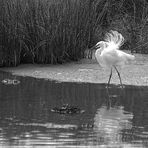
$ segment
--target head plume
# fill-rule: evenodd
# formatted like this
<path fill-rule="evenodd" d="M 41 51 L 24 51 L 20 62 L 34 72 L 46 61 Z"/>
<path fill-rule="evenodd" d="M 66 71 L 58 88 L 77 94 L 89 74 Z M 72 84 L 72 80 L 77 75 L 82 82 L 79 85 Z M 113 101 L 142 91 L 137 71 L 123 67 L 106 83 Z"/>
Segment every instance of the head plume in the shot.
<path fill-rule="evenodd" d="M 97 43 L 96 46 L 96 47 L 105 48 L 109 45 L 106 44 L 108 43 L 104 41 L 101 41 Z"/>
<path fill-rule="evenodd" d="M 105 38 L 106 39 L 104 39 L 106 43 L 110 46 L 112 45 L 113 46 L 116 48 L 118 48 L 124 44 L 124 36 L 123 38 L 122 34 L 119 33 L 119 32 L 111 30 L 109 33 L 106 33 Z"/>

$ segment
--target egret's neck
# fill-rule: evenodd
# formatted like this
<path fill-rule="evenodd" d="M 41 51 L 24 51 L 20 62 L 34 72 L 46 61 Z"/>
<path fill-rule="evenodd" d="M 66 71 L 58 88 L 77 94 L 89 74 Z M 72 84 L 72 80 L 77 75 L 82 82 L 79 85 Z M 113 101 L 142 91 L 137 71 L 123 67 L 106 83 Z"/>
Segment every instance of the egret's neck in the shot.
<path fill-rule="evenodd" d="M 105 42 L 101 42 L 100 44 L 99 42 L 99 49 L 98 47 L 95 53 L 96 58 L 100 57 L 101 54 L 103 50 L 107 48 L 108 46 L 109 45 Z"/>
<path fill-rule="evenodd" d="M 97 55 L 101 55 L 101 53 L 103 49 L 101 48 L 100 48 L 96 50 L 95 54 Z"/>
<path fill-rule="evenodd" d="M 99 59 L 101 55 L 101 53 L 103 50 L 103 48 L 100 48 L 96 50 L 95 55 L 95 56 L 98 61 L 98 57 Z"/>

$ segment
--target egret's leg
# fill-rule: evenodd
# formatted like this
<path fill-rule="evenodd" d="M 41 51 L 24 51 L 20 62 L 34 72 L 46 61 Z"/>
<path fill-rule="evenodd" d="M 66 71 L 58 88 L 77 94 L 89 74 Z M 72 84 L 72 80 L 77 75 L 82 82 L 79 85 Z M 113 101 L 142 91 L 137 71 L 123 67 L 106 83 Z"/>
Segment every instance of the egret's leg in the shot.
<path fill-rule="evenodd" d="M 123 89 L 123 87 L 121 79 L 120 74 L 116 67 L 114 66 L 115 69 L 119 77 L 120 81 L 120 83 Z"/>
<path fill-rule="evenodd" d="M 111 67 L 111 71 L 108 82 L 108 88 L 109 86 L 112 75 L 112 69 Z"/>
<path fill-rule="evenodd" d="M 108 106 L 107 104 L 109 110 L 110 107 L 111 105 L 110 99 L 109 88 L 110 81 L 112 76 L 112 68 L 111 66 L 111 70 L 108 82 L 107 87 L 108 101 L 107 99 L 108 104 L 107 102 Z"/>

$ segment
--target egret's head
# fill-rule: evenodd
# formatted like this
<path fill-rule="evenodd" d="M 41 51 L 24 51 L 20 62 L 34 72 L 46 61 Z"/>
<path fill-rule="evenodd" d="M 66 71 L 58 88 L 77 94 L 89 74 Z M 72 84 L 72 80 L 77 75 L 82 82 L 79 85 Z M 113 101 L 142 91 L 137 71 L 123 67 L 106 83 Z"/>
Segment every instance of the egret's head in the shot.
<path fill-rule="evenodd" d="M 108 46 L 107 42 L 103 41 L 98 42 L 95 46 L 92 47 L 93 50 L 102 49 L 102 50 Z"/>
<path fill-rule="evenodd" d="M 107 48 L 110 49 L 117 49 L 124 44 L 124 38 L 121 34 L 116 31 L 111 30 L 108 34 L 107 32 L 104 39 L 104 41 L 101 41 L 96 44 L 96 45 L 91 48 L 91 50 L 95 50 L 99 49 L 101 51 Z"/>
<path fill-rule="evenodd" d="M 96 46 L 97 49 L 100 48 L 104 49 L 105 48 L 108 46 L 108 43 L 104 41 L 101 41 L 97 43 Z"/>

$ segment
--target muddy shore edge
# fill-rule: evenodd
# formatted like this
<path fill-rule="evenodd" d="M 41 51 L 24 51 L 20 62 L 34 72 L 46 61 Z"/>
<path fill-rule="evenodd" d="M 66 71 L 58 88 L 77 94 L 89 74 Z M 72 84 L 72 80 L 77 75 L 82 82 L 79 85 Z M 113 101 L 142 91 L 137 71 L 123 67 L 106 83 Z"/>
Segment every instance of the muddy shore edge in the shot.
<path fill-rule="evenodd" d="M 54 80 L 62 82 L 81 82 L 87 83 L 85 82 L 94 83 L 107 83 L 109 77 L 110 71 L 109 69 L 104 69 L 99 66 L 95 59 L 83 59 L 77 62 L 73 62 L 60 65 L 51 65 L 31 64 L 27 64 L 19 65 L 18 67 L 14 67 L 0 68 L 1 71 L 10 72 L 14 75 L 23 76 L 28 76 L 32 77 L 45 79 Z M 125 67 L 119 69 L 122 79 L 123 84 L 128 85 L 148 86 L 148 55 L 136 55 L 136 61 L 133 63 L 128 64 L 124 66 Z M 119 84 L 119 81 L 118 76 L 114 70 L 113 72 L 113 76 L 111 80 L 112 85 L 113 84 Z"/>

